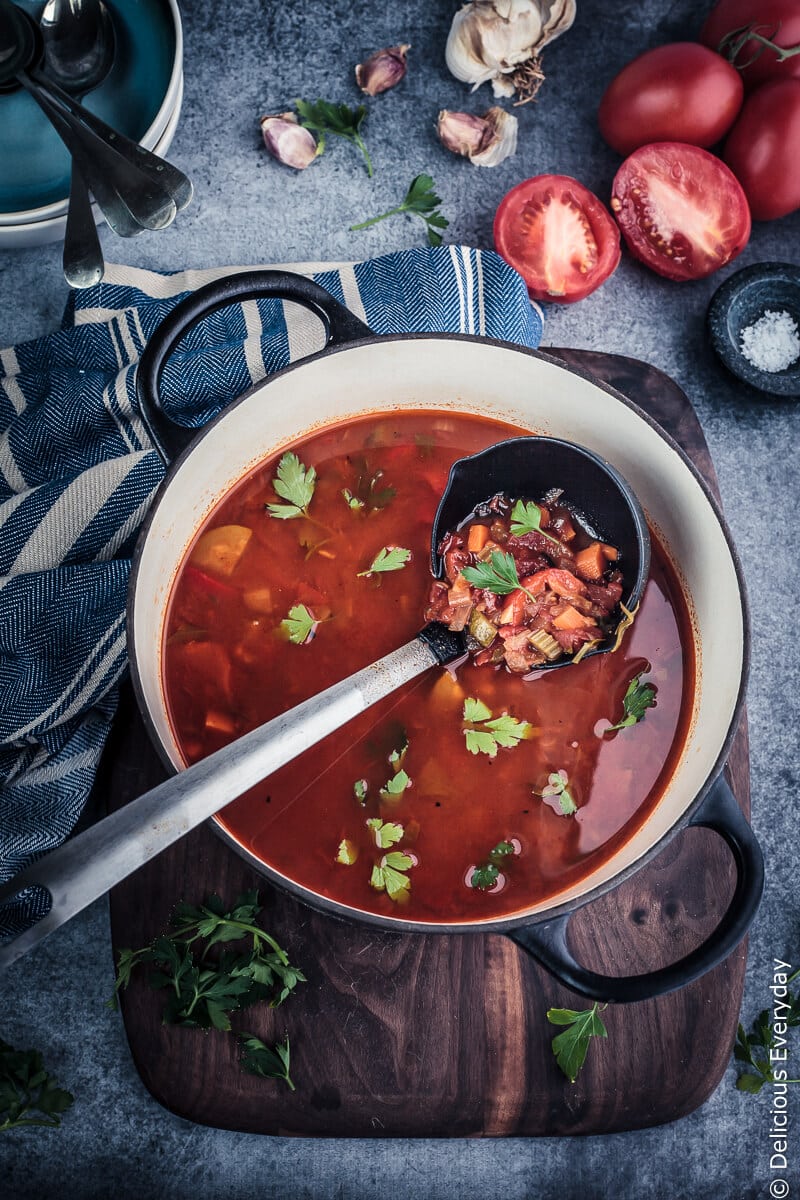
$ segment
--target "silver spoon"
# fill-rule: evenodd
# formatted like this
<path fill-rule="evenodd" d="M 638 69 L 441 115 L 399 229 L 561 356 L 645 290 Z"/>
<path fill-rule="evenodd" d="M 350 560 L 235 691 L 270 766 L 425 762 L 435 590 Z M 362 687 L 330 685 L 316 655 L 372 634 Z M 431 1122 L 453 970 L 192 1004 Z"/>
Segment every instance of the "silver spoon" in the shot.
<path fill-rule="evenodd" d="M 116 41 L 111 15 L 102 0 L 48 0 L 39 21 L 44 43 L 46 73 L 69 94 L 80 97 L 100 85 L 109 73 L 114 61 Z M 103 254 L 87 186 L 75 162 L 72 166 L 68 211 L 63 250 L 63 269 L 66 280 L 73 288 L 87 288 L 100 282 L 104 273 Z"/>

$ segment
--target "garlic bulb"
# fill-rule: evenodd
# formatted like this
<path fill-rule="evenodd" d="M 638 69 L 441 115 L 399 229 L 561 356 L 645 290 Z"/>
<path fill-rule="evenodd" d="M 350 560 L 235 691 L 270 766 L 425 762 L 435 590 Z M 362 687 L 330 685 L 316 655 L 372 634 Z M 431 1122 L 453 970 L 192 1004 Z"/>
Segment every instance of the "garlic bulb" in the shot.
<path fill-rule="evenodd" d="M 481 117 L 473 114 L 444 110 L 440 112 L 437 125 L 437 133 L 443 145 L 448 149 L 467 158 L 475 165 L 487 167 L 495 166 L 517 151 L 518 118 L 498 107 L 493 107 Z"/>
<path fill-rule="evenodd" d="M 260 126 L 265 147 L 279 162 L 298 170 L 305 169 L 319 153 L 317 143 L 312 133 L 298 123 L 297 117 L 292 111 L 280 114 L 260 117 Z"/>
<path fill-rule="evenodd" d="M 495 96 L 519 96 L 519 103 L 532 99 L 544 79 L 538 58 L 543 47 L 570 28 L 576 13 L 576 0 L 470 0 L 454 16 L 445 51 L 447 65 L 453 76 L 476 87 L 491 80 Z"/>

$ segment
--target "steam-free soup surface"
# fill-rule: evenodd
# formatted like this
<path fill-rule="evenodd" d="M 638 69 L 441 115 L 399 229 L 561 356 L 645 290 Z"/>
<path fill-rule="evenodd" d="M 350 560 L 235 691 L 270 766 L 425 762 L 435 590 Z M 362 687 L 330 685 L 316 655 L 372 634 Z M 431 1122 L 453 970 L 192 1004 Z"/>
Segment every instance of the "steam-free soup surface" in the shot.
<path fill-rule="evenodd" d="M 290 879 L 346 905 L 412 921 L 463 921 L 511 914 L 555 895 L 596 868 L 629 838 L 660 798 L 685 735 L 694 681 L 688 615 L 673 571 L 655 538 L 651 575 L 639 613 L 619 650 L 525 680 L 504 670 L 465 663 L 453 673 L 435 667 L 302 755 L 225 809 L 219 820 L 243 846 Z M 191 547 L 170 600 L 164 652 L 165 689 L 173 727 L 187 762 L 193 762 L 410 640 L 420 628 L 430 585 L 431 524 L 453 460 L 521 431 L 472 416 L 416 412 L 376 416 L 326 429 L 291 447 L 296 463 L 277 455 L 243 480 L 213 512 Z M 289 479 L 295 503 L 273 484 Z"/>

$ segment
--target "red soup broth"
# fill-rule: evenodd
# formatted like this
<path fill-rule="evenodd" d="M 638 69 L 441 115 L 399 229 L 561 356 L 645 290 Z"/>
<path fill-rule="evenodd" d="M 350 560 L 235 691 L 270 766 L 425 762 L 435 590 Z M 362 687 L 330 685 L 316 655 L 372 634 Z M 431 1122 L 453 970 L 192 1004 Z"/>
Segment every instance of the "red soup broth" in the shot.
<path fill-rule="evenodd" d="M 453 672 L 433 668 L 309 750 L 223 810 L 219 822 L 248 852 L 299 884 L 345 905 L 409 921 L 461 922 L 510 915 L 550 898 L 594 871 L 636 832 L 657 803 L 672 774 L 688 730 L 694 683 L 693 643 L 687 608 L 674 569 L 654 536 L 651 573 L 638 614 L 619 651 L 527 679 L 490 667 L 465 664 Z M 214 509 L 189 550 L 171 595 L 163 655 L 164 687 L 172 726 L 186 762 L 193 762 L 405 643 L 419 631 L 430 585 L 429 549 L 432 521 L 453 460 L 525 431 L 477 416 L 402 410 L 325 428 L 289 447 L 318 476 L 306 518 L 277 519 L 265 505 L 285 503 L 272 487 L 281 454 L 253 469 Z M 478 699 L 497 717 L 505 713 L 528 723 L 525 739 L 490 756 L 468 750 L 463 713 L 466 698 Z M 607 733 L 624 715 L 623 698 L 633 677 L 656 687 L 656 704 L 633 726 Z M 312 641 L 290 642 L 284 620 L 300 604 L 319 622 Z M 410 549 L 411 560 L 395 571 L 363 575 L 384 546 Z M 392 895 L 372 885 L 388 853 L 410 885 Z M 578 812 L 564 816 L 558 796 L 540 795 L 561 771 Z M 494 859 L 483 888 L 473 886 L 473 873 L 501 842 L 514 850 Z M 372 819 L 403 826 L 399 842 L 379 847 Z M 208 531 L 241 526 L 222 553 L 208 553 Z M 387 786 L 399 766 L 411 783 L 393 795 Z M 401 765 L 390 757 L 408 743 Z"/>

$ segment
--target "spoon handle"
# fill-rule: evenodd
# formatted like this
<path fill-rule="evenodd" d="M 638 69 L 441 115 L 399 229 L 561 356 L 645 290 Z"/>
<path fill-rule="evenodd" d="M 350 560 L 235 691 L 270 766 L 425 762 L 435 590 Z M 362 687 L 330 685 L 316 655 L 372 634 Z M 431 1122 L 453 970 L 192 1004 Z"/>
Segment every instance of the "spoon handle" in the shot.
<path fill-rule="evenodd" d="M 70 193 L 63 252 L 63 268 L 66 281 L 71 287 L 81 289 L 90 287 L 100 282 L 104 273 L 104 260 L 98 232 L 87 187 L 77 166 L 73 164 L 71 176 Z"/>
<path fill-rule="evenodd" d="M 193 185 L 185 174 L 168 162 L 111 127 L 80 103 L 43 71 L 38 69 L 29 69 L 29 76 L 48 91 L 49 95 L 87 128 L 112 147 L 118 154 L 162 186 L 171 196 L 178 211 L 182 211 L 190 202 L 193 194 Z"/>
<path fill-rule="evenodd" d="M 452 660 L 461 649 L 458 637 L 425 639 L 429 626 L 420 636 L 371 665 L 263 725 L 170 778 L 76 836 L 0 888 L 0 905 L 31 886 L 47 889 L 52 899 L 52 908 L 36 925 L 14 938 L 0 943 L 0 969 L 7 967 L 77 913 L 215 812 L 387 695 L 437 663 Z"/>

